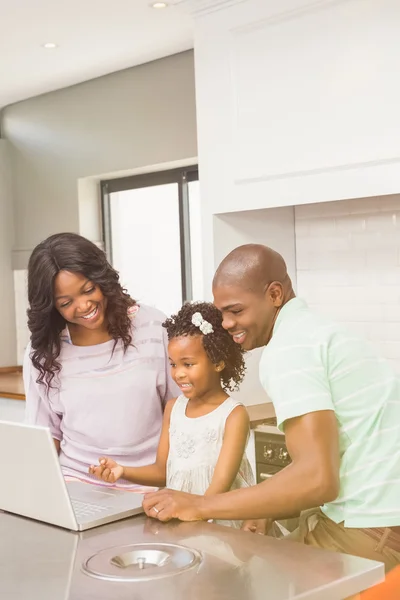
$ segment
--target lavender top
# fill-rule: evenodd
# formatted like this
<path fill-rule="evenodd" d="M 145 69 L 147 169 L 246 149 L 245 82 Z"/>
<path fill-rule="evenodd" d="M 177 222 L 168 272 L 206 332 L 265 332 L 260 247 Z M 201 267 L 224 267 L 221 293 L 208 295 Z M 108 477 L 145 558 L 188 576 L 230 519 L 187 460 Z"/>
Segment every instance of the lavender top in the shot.
<path fill-rule="evenodd" d="M 38 374 L 30 359 L 31 349 L 29 344 L 25 355 L 23 372 L 26 397 L 26 419 L 28 423 L 49 427 L 53 437 L 61 441 L 60 462 L 65 475 L 89 479 L 88 468 L 90 464 L 97 464 L 99 456 L 106 455 L 127 466 L 142 466 L 154 462 L 161 430 L 163 411 L 166 401 L 179 395 L 179 390 L 170 377 L 166 333 L 161 324 L 165 317 L 158 309 L 142 305 L 132 316 L 132 344 L 124 354 L 122 341 L 118 342 L 112 354 L 114 340 L 93 346 L 76 346 L 72 344 L 66 330 L 61 336 L 61 344 L 59 385 L 47 394 L 44 385 L 36 382 Z"/>

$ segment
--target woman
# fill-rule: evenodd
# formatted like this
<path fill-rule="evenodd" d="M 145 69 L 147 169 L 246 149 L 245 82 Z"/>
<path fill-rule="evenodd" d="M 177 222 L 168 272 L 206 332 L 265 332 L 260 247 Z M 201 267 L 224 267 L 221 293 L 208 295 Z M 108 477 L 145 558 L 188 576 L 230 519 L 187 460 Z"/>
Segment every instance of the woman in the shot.
<path fill-rule="evenodd" d="M 105 454 L 117 461 L 133 466 L 142 466 L 154 461 L 159 440 L 164 407 L 167 400 L 178 395 L 179 390 L 170 378 L 166 334 L 161 325 L 165 316 L 156 309 L 137 304 L 121 287 L 118 274 L 107 261 L 105 255 L 95 244 L 77 234 L 63 233 L 51 236 L 34 249 L 28 265 L 28 323 L 32 338 L 24 359 L 24 380 L 26 395 L 26 419 L 28 423 L 49 427 L 60 456 L 60 462 L 65 475 L 89 480 L 88 467 Z M 119 481 L 123 485 L 132 485 L 125 481 Z"/>

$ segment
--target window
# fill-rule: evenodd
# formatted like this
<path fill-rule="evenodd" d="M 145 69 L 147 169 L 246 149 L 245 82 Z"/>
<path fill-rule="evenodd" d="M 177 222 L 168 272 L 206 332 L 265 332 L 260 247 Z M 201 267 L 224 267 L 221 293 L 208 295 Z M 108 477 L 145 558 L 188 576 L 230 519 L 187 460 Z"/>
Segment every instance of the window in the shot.
<path fill-rule="evenodd" d="M 184 301 L 203 298 L 203 286 L 199 182 L 197 166 L 184 169 L 180 169 L 105 181 L 101 183 L 105 248 L 110 261 L 119 272 L 122 284 L 137 301 L 157 307 L 168 315 L 178 310 Z"/>

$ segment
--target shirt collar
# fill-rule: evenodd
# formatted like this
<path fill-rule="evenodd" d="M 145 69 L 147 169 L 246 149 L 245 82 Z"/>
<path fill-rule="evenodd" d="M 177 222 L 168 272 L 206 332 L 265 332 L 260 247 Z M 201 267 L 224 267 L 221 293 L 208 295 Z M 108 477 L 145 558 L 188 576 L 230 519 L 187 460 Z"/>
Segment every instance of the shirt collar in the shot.
<path fill-rule="evenodd" d="M 298 313 L 303 310 L 308 308 L 307 303 L 303 300 L 299 298 L 295 297 L 287 302 L 280 310 L 274 325 L 273 331 L 273 335 L 276 333 L 282 323 Z"/>

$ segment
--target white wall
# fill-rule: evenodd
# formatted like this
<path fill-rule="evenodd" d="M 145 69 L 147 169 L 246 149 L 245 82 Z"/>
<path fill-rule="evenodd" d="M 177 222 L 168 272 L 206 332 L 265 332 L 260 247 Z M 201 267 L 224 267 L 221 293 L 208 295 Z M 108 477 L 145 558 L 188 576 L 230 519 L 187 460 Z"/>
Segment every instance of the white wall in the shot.
<path fill-rule="evenodd" d="M 283 207 L 273 209 L 246 211 L 238 213 L 222 214 L 214 217 L 215 267 L 232 250 L 239 245 L 250 243 L 260 243 L 272 247 L 283 255 L 287 263 L 289 274 L 296 290 L 295 224 L 293 207 Z M 261 350 L 254 350 L 246 356 L 247 373 L 239 392 L 233 395 L 247 405 L 258 404 L 269 400 L 259 381 L 258 368 Z"/>
<path fill-rule="evenodd" d="M 80 231 L 95 241 L 100 241 L 100 220 L 90 201 L 79 205 L 78 191 L 84 196 L 93 194 L 92 180 L 88 180 L 86 185 L 80 180 L 92 176 L 125 170 L 130 171 L 157 164 L 192 159 L 197 156 L 193 52 L 185 52 L 25 101 L 3 109 L 1 119 L 2 135 L 9 140 L 12 158 L 16 230 L 14 256 L 15 269 L 25 269 L 30 253 L 36 244 L 49 235 L 61 231 Z"/>
<path fill-rule="evenodd" d="M 298 294 L 307 300 L 314 309 L 344 324 L 358 334 L 374 343 L 382 355 L 391 361 L 400 373 L 400 195 L 389 196 L 300 206 L 295 207 L 295 216 Z"/>
<path fill-rule="evenodd" d="M 9 144 L 4 140 L 0 138 L 0 316 L 0 367 L 15 365 L 16 357 L 15 317 L 14 300 L 14 287 L 12 267 L 12 249 L 14 241 L 14 229 L 12 195 L 11 166 L 9 158 Z"/>
<path fill-rule="evenodd" d="M 213 214 L 224 212 L 399 193 L 400 187 L 400 87 L 398 78 L 400 49 L 400 3 L 396 0 L 253 0 L 218 2 L 220 10 L 214 10 L 217 0 L 206 3 L 192 2 L 194 11 L 202 9 L 196 22 L 195 41 L 196 85 L 200 165 L 203 206 L 206 287 L 212 277 L 214 254 L 211 238 Z"/>

